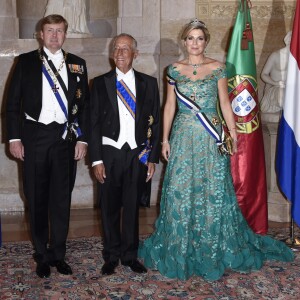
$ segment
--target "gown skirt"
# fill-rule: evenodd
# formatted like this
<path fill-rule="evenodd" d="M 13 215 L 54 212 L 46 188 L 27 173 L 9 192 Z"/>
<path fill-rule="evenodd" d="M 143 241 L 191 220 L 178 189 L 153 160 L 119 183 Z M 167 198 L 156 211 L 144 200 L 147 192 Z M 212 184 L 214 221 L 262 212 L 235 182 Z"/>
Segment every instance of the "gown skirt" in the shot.
<path fill-rule="evenodd" d="M 255 234 L 248 225 L 241 212 L 236 199 L 230 168 L 230 157 L 219 153 L 216 142 L 199 121 L 194 112 L 185 106 L 177 97 L 178 111 L 175 117 L 170 138 L 171 151 L 164 178 L 160 206 L 160 214 L 155 223 L 155 230 L 152 235 L 140 243 L 138 255 L 143 260 L 146 267 L 157 270 L 166 277 L 185 280 L 194 275 L 201 276 L 207 280 L 218 280 L 227 269 L 245 273 L 260 269 L 266 260 L 292 261 L 294 257 L 293 253 L 285 244 L 270 237 Z M 171 84 L 175 84 L 180 93 L 185 96 L 194 99 L 209 119 L 214 123 L 216 128 L 221 132 L 221 122 L 217 109 L 217 83 L 220 78 L 226 77 L 226 67 L 220 67 L 202 79 L 194 81 L 180 74 L 172 64 L 168 68 L 168 79 Z"/>

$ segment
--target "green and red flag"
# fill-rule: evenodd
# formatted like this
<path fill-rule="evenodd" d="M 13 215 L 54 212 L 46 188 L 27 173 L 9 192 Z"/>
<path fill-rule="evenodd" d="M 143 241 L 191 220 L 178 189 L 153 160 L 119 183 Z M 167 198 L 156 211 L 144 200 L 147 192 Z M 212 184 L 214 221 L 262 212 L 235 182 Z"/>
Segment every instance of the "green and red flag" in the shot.
<path fill-rule="evenodd" d="M 238 202 L 242 212 L 249 225 L 255 233 L 266 234 L 268 229 L 267 202 L 267 190 L 265 164 L 264 150 L 262 130 L 257 89 L 257 80 L 255 54 L 252 26 L 249 4 L 250 0 L 239 0 L 239 7 L 226 60 L 226 64 L 228 79 L 228 92 L 235 118 L 238 137 L 238 152 L 231 157 L 231 168 L 233 180 Z"/>

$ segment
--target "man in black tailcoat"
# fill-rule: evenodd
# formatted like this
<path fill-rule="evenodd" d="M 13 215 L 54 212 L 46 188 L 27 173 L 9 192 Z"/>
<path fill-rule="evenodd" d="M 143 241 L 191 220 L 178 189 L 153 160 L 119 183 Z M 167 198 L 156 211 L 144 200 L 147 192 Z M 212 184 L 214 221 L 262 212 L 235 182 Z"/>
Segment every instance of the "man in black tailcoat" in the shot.
<path fill-rule="evenodd" d="M 139 240 L 138 219 L 139 205 L 144 191 L 145 183 L 150 181 L 155 171 L 155 163 L 158 163 L 159 153 L 159 120 L 160 104 L 158 87 L 156 78 L 137 71 L 132 68 L 132 63 L 138 53 L 136 40 L 128 34 L 121 34 L 113 39 L 113 50 L 112 57 L 116 66 L 113 70 L 94 79 L 91 94 L 90 118 L 91 122 L 91 128 L 89 148 L 94 174 L 99 183 L 101 218 L 104 234 L 104 246 L 103 255 L 105 263 L 102 267 L 102 275 L 112 275 L 120 260 L 122 265 L 130 267 L 132 271 L 139 273 L 147 272 L 146 268 L 137 260 L 137 255 Z"/>
<path fill-rule="evenodd" d="M 14 70 L 9 89 L 6 109 L 7 123 L 7 134 L 9 141 L 9 150 L 14 157 L 23 161 L 23 182 L 25 196 L 28 202 L 31 235 L 34 247 L 34 258 L 37 264 L 36 271 L 37 275 L 42 278 L 50 276 L 50 266 L 54 266 L 59 273 L 67 275 L 72 274 L 72 268 L 65 262 L 66 242 L 69 225 L 71 194 L 75 182 L 76 162 L 85 157 L 87 150 L 87 129 L 89 93 L 86 64 L 83 59 L 61 49 L 66 37 L 68 22 L 61 15 L 49 15 L 41 20 L 40 38 L 43 46 L 37 50 L 20 55 Z"/>

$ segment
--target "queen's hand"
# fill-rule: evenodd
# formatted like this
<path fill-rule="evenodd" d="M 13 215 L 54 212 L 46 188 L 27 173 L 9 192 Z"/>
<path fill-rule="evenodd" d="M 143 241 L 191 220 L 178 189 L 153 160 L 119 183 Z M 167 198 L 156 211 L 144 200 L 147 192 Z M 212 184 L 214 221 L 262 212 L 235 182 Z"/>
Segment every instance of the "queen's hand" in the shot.
<path fill-rule="evenodd" d="M 170 145 L 168 140 L 165 140 L 161 142 L 162 148 L 162 152 L 161 150 L 163 158 L 164 159 L 167 161 L 168 161 L 170 154 Z"/>

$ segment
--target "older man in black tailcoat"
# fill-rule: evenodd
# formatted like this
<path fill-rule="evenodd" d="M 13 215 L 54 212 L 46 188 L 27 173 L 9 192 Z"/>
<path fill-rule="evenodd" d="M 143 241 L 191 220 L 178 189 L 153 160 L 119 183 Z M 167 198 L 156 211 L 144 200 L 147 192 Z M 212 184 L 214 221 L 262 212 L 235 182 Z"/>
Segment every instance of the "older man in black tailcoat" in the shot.
<path fill-rule="evenodd" d="M 91 122 L 91 136 L 89 148 L 94 173 L 99 183 L 100 206 L 104 236 L 104 246 L 103 255 L 105 263 L 102 268 L 102 274 L 107 275 L 113 274 L 120 260 L 123 265 L 130 267 L 132 271 L 139 273 L 147 272 L 146 268 L 137 260 L 137 253 L 139 241 L 138 231 L 138 215 L 140 201 L 146 181 L 149 182 L 153 176 L 159 156 L 159 126 L 160 104 L 158 87 L 156 78 L 137 71 L 132 68 L 132 63 L 138 53 L 136 40 L 128 34 L 121 34 L 113 39 L 113 58 L 116 68 L 109 72 L 94 79 L 91 94 L 90 118 Z"/>

